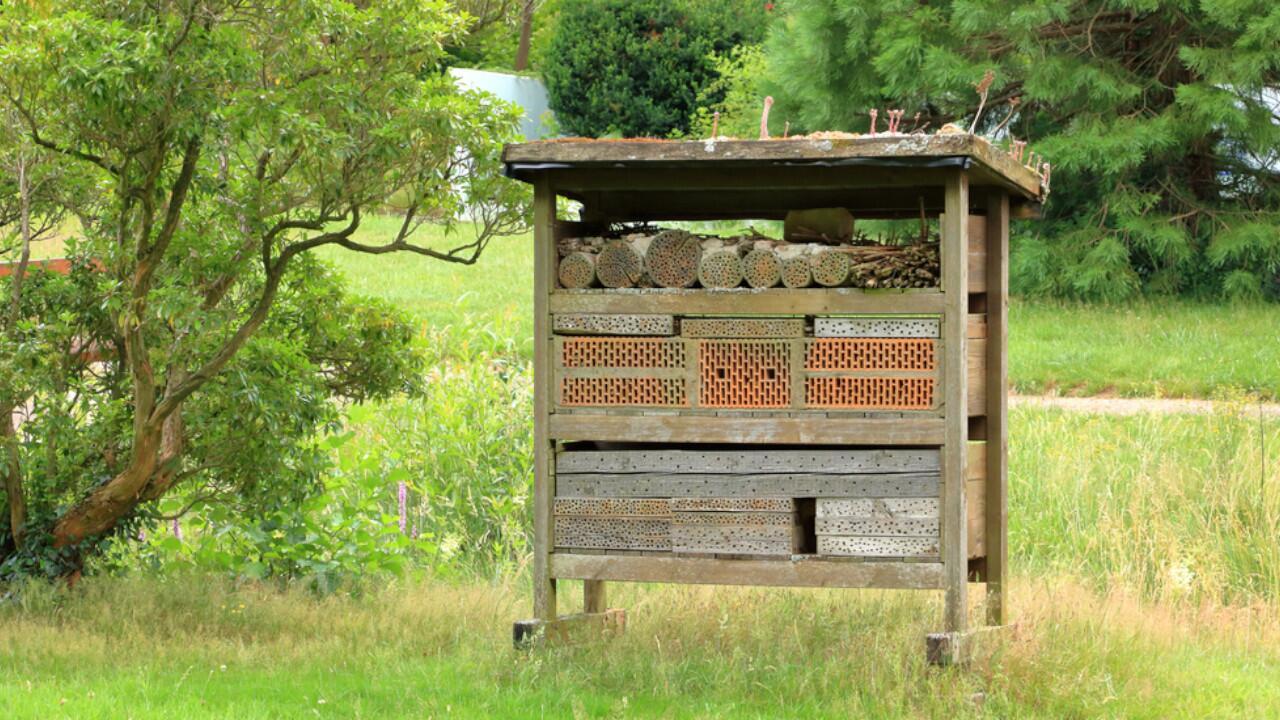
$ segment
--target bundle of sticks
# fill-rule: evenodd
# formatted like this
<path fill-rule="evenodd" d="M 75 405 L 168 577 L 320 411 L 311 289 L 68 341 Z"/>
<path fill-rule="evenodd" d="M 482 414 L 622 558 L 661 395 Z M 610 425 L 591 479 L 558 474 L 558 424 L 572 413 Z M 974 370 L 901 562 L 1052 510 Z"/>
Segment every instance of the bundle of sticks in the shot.
<path fill-rule="evenodd" d="M 585 237 L 564 239 L 559 242 L 559 281 L 564 288 L 622 288 L 645 287 L 687 288 L 786 287 L 926 288 L 939 286 L 939 255 L 937 243 L 919 243 L 910 245 L 793 243 L 768 238 L 755 232 L 726 238 L 694 234 L 681 229 L 626 233 L 616 237 Z"/>

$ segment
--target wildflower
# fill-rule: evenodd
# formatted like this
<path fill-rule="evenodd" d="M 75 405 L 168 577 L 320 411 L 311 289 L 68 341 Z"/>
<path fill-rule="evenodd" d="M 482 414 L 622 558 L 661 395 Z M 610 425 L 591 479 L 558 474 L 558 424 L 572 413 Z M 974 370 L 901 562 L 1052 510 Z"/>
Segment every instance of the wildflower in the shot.
<path fill-rule="evenodd" d="M 174 537 L 181 541 L 183 537 L 180 527 L 179 520 L 176 517 L 172 522 L 172 530 Z"/>
<path fill-rule="evenodd" d="M 1195 579 L 1195 572 L 1185 563 L 1180 563 L 1171 566 L 1169 570 L 1170 579 L 1174 587 L 1181 592 L 1189 592 L 1192 588 L 1193 583 Z"/>
<path fill-rule="evenodd" d="M 406 534 L 407 524 L 407 484 L 402 481 L 398 483 L 398 503 L 399 529 L 402 534 Z"/>

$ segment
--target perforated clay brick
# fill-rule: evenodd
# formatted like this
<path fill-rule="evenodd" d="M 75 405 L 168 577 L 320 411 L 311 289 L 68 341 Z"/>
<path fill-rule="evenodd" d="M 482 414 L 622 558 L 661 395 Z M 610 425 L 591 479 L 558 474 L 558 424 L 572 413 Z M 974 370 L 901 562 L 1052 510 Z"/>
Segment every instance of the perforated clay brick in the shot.
<path fill-rule="evenodd" d="M 698 404 L 703 407 L 730 408 L 774 408 L 790 406 L 790 386 L 791 370 L 788 343 L 780 341 L 708 340 L 701 342 L 699 349 L 699 373 L 701 384 Z"/>

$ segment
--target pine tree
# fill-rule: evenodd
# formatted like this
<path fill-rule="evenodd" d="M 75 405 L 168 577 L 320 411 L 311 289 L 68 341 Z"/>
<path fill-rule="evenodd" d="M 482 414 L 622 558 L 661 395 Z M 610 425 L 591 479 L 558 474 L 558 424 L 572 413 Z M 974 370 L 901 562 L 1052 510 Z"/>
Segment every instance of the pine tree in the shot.
<path fill-rule="evenodd" d="M 775 24 L 768 42 L 769 90 L 779 100 L 775 111 L 805 129 L 868 130 L 868 108 L 900 107 L 931 131 L 952 120 L 968 128 L 979 105 L 973 85 L 989 68 L 997 75 L 977 131 L 992 133 L 1008 118 L 998 137 L 1013 136 L 1052 163 L 1052 194 L 1043 222 L 1023 228 L 1015 239 L 1015 286 L 1026 292 L 1118 300 L 1140 291 L 1225 294 L 1237 297 L 1280 296 L 1280 6 L 1269 0 L 1014 0 L 999 3 L 968 0 L 924 4 L 906 0 L 792 0 L 784 22 Z"/>

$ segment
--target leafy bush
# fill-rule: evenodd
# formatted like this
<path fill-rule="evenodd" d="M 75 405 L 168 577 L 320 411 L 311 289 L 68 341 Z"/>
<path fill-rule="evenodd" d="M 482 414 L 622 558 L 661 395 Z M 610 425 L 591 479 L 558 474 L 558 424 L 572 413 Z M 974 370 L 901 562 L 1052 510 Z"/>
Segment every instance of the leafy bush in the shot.
<path fill-rule="evenodd" d="M 439 371 L 428 378 L 423 395 L 352 408 L 351 430 L 327 437 L 321 447 L 336 463 L 321 492 L 300 500 L 284 498 L 249 517 L 221 504 L 200 504 L 181 520 L 176 533 L 167 523 L 151 522 L 146 544 L 136 558 L 119 552 L 117 562 L 163 572 L 188 566 L 247 578 L 302 582 L 321 593 L 373 578 L 401 573 L 411 566 L 427 567 L 437 574 L 501 571 L 525 561 L 529 546 L 529 502 L 532 487 L 531 376 L 528 366 L 510 367 L 500 363 L 476 362 Z M 398 497 L 402 483 L 406 494 L 403 506 Z"/>
<path fill-rule="evenodd" d="M 570 134 L 595 137 L 616 133 L 626 136 L 662 136 L 686 130 L 690 116 L 698 102 L 699 92 L 717 77 L 712 54 L 725 52 L 740 43 L 758 41 L 763 33 L 766 11 L 761 3 L 738 0 L 715 2 L 711 0 L 567 0 L 562 4 L 557 26 L 541 63 L 551 104 L 561 126 Z"/>
<path fill-rule="evenodd" d="M 718 77 L 699 92 L 698 105 L 690 121 L 689 135 L 696 138 L 711 137 L 713 130 L 722 136 L 749 139 L 758 135 L 762 100 L 765 95 L 762 89 L 767 60 L 760 45 L 741 45 L 724 54 L 715 54 L 713 60 Z M 719 113 L 718 126 L 715 113 Z"/>

